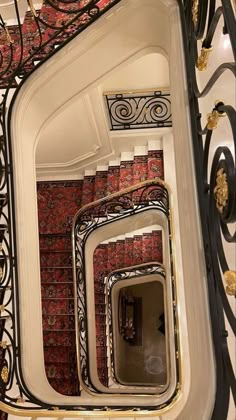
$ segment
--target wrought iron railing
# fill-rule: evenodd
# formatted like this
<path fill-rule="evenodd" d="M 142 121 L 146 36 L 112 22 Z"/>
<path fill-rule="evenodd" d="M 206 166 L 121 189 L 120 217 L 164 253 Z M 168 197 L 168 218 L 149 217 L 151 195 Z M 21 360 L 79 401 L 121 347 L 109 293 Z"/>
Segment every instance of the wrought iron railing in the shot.
<path fill-rule="evenodd" d="M 31 394 L 24 382 L 21 367 L 21 336 L 19 320 L 19 303 L 17 269 L 14 192 L 12 166 L 12 156 L 10 134 L 10 109 L 13 102 L 9 99 L 12 95 L 12 89 L 16 89 L 15 96 L 31 73 L 86 28 L 121 0 L 101 0 L 57 1 L 45 0 L 40 10 L 35 10 L 32 0 L 28 0 L 29 10 L 26 15 L 25 23 L 21 24 L 19 10 L 18 1 L 14 0 L 12 19 L 16 19 L 16 24 L 9 27 L 0 14 L 0 88 L 2 92 L 0 103 L 0 213 L 2 227 L 0 237 L 1 242 L 0 251 L 0 289 L 2 298 L 0 308 L 1 319 L 8 321 L 1 324 L 0 339 L 0 347 L 2 351 L 2 363 L 0 367 L 0 397 L 3 409 L 16 413 L 22 410 L 30 416 L 39 410 L 50 410 L 55 412 L 56 407 L 39 400 Z M 81 408 L 74 405 L 62 405 L 57 408 L 61 410 L 60 415 L 67 415 L 68 408 L 79 415 Z M 14 383 L 14 390 L 14 398 L 10 392 Z M 83 407 L 84 411 L 92 407 Z"/>
<path fill-rule="evenodd" d="M 98 229 L 101 233 L 101 228 L 118 221 L 123 222 L 128 218 L 135 215 L 143 215 L 149 210 L 155 210 L 157 214 L 160 213 L 166 217 L 168 228 L 167 240 L 170 248 L 170 255 L 172 255 L 172 240 L 171 211 L 169 207 L 169 192 L 165 183 L 160 180 L 155 179 L 146 181 L 106 197 L 83 207 L 78 213 L 74 220 L 73 231 L 74 276 L 76 293 L 75 300 L 75 306 L 77 310 L 76 316 L 78 352 L 79 365 L 78 369 L 82 387 L 92 392 L 97 392 L 97 389 L 93 382 L 90 372 L 89 342 L 88 333 L 88 314 L 91 319 L 91 312 L 87 307 L 87 284 L 92 281 L 90 276 L 87 280 L 86 272 L 85 251 L 89 237 Z M 168 406 L 176 397 L 179 391 L 179 355 L 178 332 L 176 328 L 174 338 L 176 350 L 172 349 L 176 356 L 176 363 L 177 381 L 175 385 L 175 391 L 168 400 L 156 405 L 145 407 L 146 409 L 155 410 Z M 142 271 L 150 274 L 154 272 L 153 268 L 145 264 L 141 269 L 136 271 L 136 275 Z M 175 296 L 175 287 L 174 268 L 171 263 L 172 294 Z M 177 323 L 176 303 L 172 302 L 174 323 Z M 137 405 L 131 408 L 137 410 L 142 408 Z"/>
<path fill-rule="evenodd" d="M 234 299 L 236 284 L 236 273 L 228 264 L 224 247 L 224 243 L 234 246 L 236 235 L 231 233 L 229 226 L 236 218 L 236 196 L 235 155 L 231 150 L 236 148 L 236 113 L 233 105 L 221 100 L 214 105 L 206 126 L 201 121 L 199 106 L 199 99 L 213 92 L 218 79 L 227 71 L 235 76 L 236 72 L 235 62 L 236 50 L 236 27 L 232 0 L 219 0 L 220 7 L 216 6 L 215 0 L 184 0 L 179 2 L 181 14 L 186 62 L 191 119 L 197 183 L 208 278 L 209 303 L 212 322 L 212 330 L 215 352 L 217 383 L 214 408 L 212 419 L 226 420 L 228 411 L 230 392 L 236 401 L 236 383 L 229 351 L 225 323 L 226 318 L 234 334 L 236 334 L 235 317 L 228 299 Z M 15 242 L 15 221 L 14 190 L 12 174 L 12 157 L 10 137 L 10 123 L 7 112 L 9 93 L 12 88 L 19 90 L 31 72 L 40 65 L 112 6 L 121 0 L 104 1 L 100 0 L 65 2 L 46 0 L 44 6 L 52 11 L 48 16 L 59 16 L 58 23 L 56 18 L 48 21 L 43 13 L 35 10 L 30 0 L 28 18 L 32 20 L 38 43 L 23 34 L 19 17 L 18 2 L 14 0 L 16 24 L 14 28 L 7 28 L 4 18 L 0 18 L 0 72 L 1 86 L 4 90 L 0 106 L 0 167 L 1 171 L 0 196 L 1 223 L 5 226 L 3 230 L 0 266 L 0 288 L 5 294 L 1 304 L 1 318 L 7 321 L 10 328 L 5 328 L 6 323 L 2 323 L 1 349 L 5 350 L 4 363 L 1 367 L 1 399 L 6 410 L 15 409 L 22 410 L 22 402 L 26 401 L 24 411 L 28 410 L 29 416 L 33 416 L 35 410 L 54 410 L 55 408 L 35 398 L 26 387 L 22 378 L 20 358 L 20 337 L 17 270 L 17 258 Z M 209 78 L 203 89 L 199 89 L 197 81 L 198 70 L 204 70 L 214 41 L 213 36 L 220 23 L 220 16 L 223 16 L 223 33 L 228 35 L 234 58 L 233 62 L 222 62 Z M 209 150 L 214 138 L 213 132 L 220 118 L 224 113 L 232 129 L 232 148 L 221 145 L 215 150 L 213 161 L 210 163 Z M 14 380 L 17 384 L 19 395 L 12 398 L 8 392 Z M 65 416 L 68 409 L 78 411 L 81 407 L 59 406 L 60 414 Z M 198 58 L 197 45 L 203 36 L 202 52 Z M 83 407 L 83 409 L 95 409 L 96 407 Z"/>
<path fill-rule="evenodd" d="M 125 283 L 129 279 L 137 279 L 141 277 L 153 275 L 161 277 L 164 282 L 166 281 L 166 275 L 164 267 L 161 263 L 151 262 L 142 264 L 130 267 L 122 268 L 116 270 L 108 274 L 105 281 L 105 287 L 107 298 L 107 314 L 109 330 L 109 345 L 110 359 L 111 367 L 110 365 L 112 383 L 121 385 L 116 374 L 114 355 L 115 351 L 114 335 L 113 326 L 113 317 L 114 309 L 112 309 L 112 300 L 111 295 L 112 289 L 116 283 L 121 281 Z M 175 306 L 169 302 L 173 309 L 173 318 L 175 324 L 176 320 Z M 174 354 L 180 353 L 180 349 L 177 347 Z M 177 325 L 174 325 L 175 331 L 177 331 Z M 179 344 L 176 339 L 175 346 Z M 166 321 L 163 322 L 167 324 L 167 315 L 166 317 Z M 176 294 L 174 290 L 172 296 Z M 173 347 L 170 351 L 174 351 Z M 172 283 L 172 287 L 175 285 Z M 128 388 L 127 384 L 125 388 Z M 176 361 L 177 364 L 177 358 Z"/>
<path fill-rule="evenodd" d="M 110 93 L 105 93 L 104 95 L 109 119 L 110 129 L 115 130 L 147 129 L 154 128 L 172 127 L 170 94 L 169 90 L 157 89 L 154 91 L 146 91 Z"/>
<path fill-rule="evenodd" d="M 236 381 L 233 366 L 234 355 L 230 354 L 227 338 L 226 319 L 234 335 L 236 334 L 236 319 L 230 302 L 236 295 L 236 273 L 235 268 L 231 268 L 227 260 L 226 245 L 231 246 L 231 252 L 235 255 L 236 234 L 229 227 L 236 219 L 236 122 L 235 104 L 226 103 L 229 92 L 225 92 L 226 99 L 216 101 L 207 117 L 206 126 L 202 117 L 200 99 L 211 97 L 214 93 L 217 80 L 228 70 L 235 78 L 236 72 L 236 24 L 232 0 L 224 0 L 220 2 L 195 0 L 184 0 L 182 19 L 184 31 L 186 63 L 188 84 L 190 109 L 197 184 L 208 279 L 209 302 L 212 322 L 212 330 L 215 352 L 217 382 L 216 387 L 215 404 L 212 419 L 226 419 L 228 415 L 230 392 L 236 405 Z M 234 62 L 222 62 L 210 76 L 203 89 L 199 88 L 199 71 L 206 70 L 213 46 L 216 51 L 219 46 L 214 39 L 215 31 L 221 27 L 223 35 L 228 36 L 228 42 L 231 47 Z M 212 160 L 210 156 L 210 148 L 214 143 L 217 126 L 222 116 L 227 119 L 231 129 L 231 144 L 224 145 L 224 138 L 219 139 Z M 199 44 L 202 39 L 202 48 L 198 57 L 198 50 Z M 234 82 L 231 89 L 235 89 Z M 219 54 L 223 52 L 219 48 Z"/>

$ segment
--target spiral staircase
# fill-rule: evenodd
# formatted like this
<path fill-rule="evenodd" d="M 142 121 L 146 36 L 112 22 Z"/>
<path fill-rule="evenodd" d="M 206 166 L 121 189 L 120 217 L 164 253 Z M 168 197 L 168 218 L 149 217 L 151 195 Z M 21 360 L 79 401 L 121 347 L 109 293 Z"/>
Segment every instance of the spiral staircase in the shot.
<path fill-rule="evenodd" d="M 235 208 L 231 192 L 234 164 L 228 149 L 217 150 L 221 171 L 226 171 L 229 183 L 227 200 L 217 206 L 220 216 L 216 217 L 211 199 L 217 200 L 221 182 L 219 171 L 209 175 L 206 168 L 213 158 L 213 170 L 217 166 L 210 134 L 217 124 L 214 120 L 226 114 L 231 122 L 235 117 L 231 108 L 218 100 L 204 130 L 199 129 L 200 113 L 206 114 L 212 106 L 210 95 L 202 102 L 202 94 L 197 91 L 192 67 L 187 63 L 187 78 L 183 61 L 184 50 L 190 46 L 189 58 L 203 34 L 203 27 L 207 16 L 210 22 L 197 65 L 201 67 L 209 53 L 212 39 L 223 10 L 225 26 L 223 33 L 230 33 L 233 53 L 232 1 L 228 0 L 214 15 L 213 1 L 207 15 L 205 3 L 185 1 L 180 20 L 178 6 L 172 2 L 148 0 L 145 5 L 140 1 L 99 1 L 90 9 L 89 0 L 76 4 L 69 24 L 65 21 L 71 5 L 61 3 L 58 9 L 51 3 L 19 2 L 17 19 L 0 20 L 1 67 L 6 68 L 0 82 L 4 100 L 1 109 L 1 167 L 2 179 L 0 199 L 1 214 L 0 365 L 1 369 L 0 390 L 3 410 L 10 406 L 10 420 L 18 416 L 18 409 L 26 417 L 38 415 L 63 417 L 88 415 L 102 409 L 102 415 L 115 416 L 117 411 L 136 417 L 152 413 L 155 418 L 210 419 L 234 420 L 235 381 L 232 365 L 234 320 L 231 297 L 235 292 L 232 251 L 224 250 L 218 239 L 214 242 L 211 238 L 219 233 L 218 217 L 226 242 L 234 242 L 227 225 L 233 221 Z M 104 91 L 117 94 L 158 88 L 152 76 L 150 61 L 143 67 L 142 57 L 159 56 L 159 68 L 153 60 L 153 71 L 165 81 L 170 73 L 170 87 L 174 129 L 156 128 L 115 132 L 109 121 L 110 110 L 105 108 Z M 152 275 L 153 291 L 159 289 L 159 312 L 150 312 L 155 321 L 164 355 L 157 350 L 154 361 L 150 352 L 147 365 L 141 364 L 141 369 L 156 372 L 155 364 L 171 359 L 163 374 L 170 379 L 148 383 L 147 377 L 139 382 L 134 374 L 128 374 L 133 354 L 142 347 L 145 306 L 151 297 L 140 296 L 147 270 Z M 151 192 L 146 201 L 142 199 L 145 182 L 154 182 L 146 188 L 165 189 L 164 171 L 167 184 L 167 208 L 163 191 L 153 198 Z M 105 230 L 105 224 L 114 217 L 120 218 L 98 242 L 85 238 L 83 231 L 85 225 L 92 239 Z M 149 87 L 135 76 L 135 62 L 146 76 L 150 70 Z M 226 68 L 234 72 L 233 64 L 228 62 L 208 83 L 207 92 Z M 226 289 L 216 285 L 221 270 L 228 285 Z M 102 205 L 113 206 L 113 198 L 118 201 L 119 211 L 103 210 Z M 226 39 L 216 32 L 222 50 L 228 54 Z M 182 46 L 181 20 L 184 30 L 192 34 Z M 12 102 L 11 97 L 23 78 L 25 82 Z M 69 141 L 73 137 L 75 155 L 69 153 Z M 166 383 L 170 386 L 170 399 L 165 401 Z M 141 224 L 146 210 L 151 222 Z M 124 87 L 121 80 L 126 70 L 129 76 Z M 5 137 L 13 138 L 12 147 L 5 144 Z M 130 228 L 126 218 L 135 222 L 135 228 Z M 212 259 L 217 252 L 219 267 Z M 196 150 L 205 134 L 206 142 Z M 189 119 L 194 127 L 192 136 L 189 127 Z M 199 210 L 201 215 L 203 239 L 201 235 Z M 205 86 L 205 74 L 199 80 Z M 1 411 L 1 418 L 6 419 L 8 415 Z M 84 248 L 80 258 L 80 246 L 83 242 Z M 196 104 L 200 95 L 200 112 Z M 201 175 L 205 180 L 203 194 Z M 198 176 L 195 180 L 194 160 Z M 16 225 L 11 220 L 16 213 Z M 226 327 L 222 318 L 226 312 Z M 206 369 L 209 374 L 202 382 Z M 165 207 L 166 215 L 159 216 Z M 233 169 L 227 171 L 229 161 Z M 61 85 L 68 80 L 66 89 Z M 3 4 L 4 9 L 13 5 Z M 27 58 L 34 51 L 33 58 Z M 15 277 L 15 283 L 8 279 Z M 16 259 L 15 242 L 18 252 Z"/>
<path fill-rule="evenodd" d="M 159 178 L 164 179 L 163 152 L 160 141 L 150 141 L 146 146 L 136 146 L 133 152 L 122 152 L 120 158 L 109 162 L 107 166 L 98 166 L 96 170 L 86 170 L 83 180 L 73 181 L 42 181 L 37 183 L 38 195 L 39 229 L 43 322 L 44 340 L 44 352 L 46 372 L 51 385 L 59 392 L 66 395 L 80 395 L 76 359 L 73 279 L 71 239 L 72 219 L 79 209 L 87 204 L 148 179 Z M 106 324 L 106 307 L 103 287 L 104 279 L 109 273 L 117 269 L 155 261 L 162 262 L 161 230 L 154 231 L 149 229 L 138 235 L 136 232 L 130 235 L 111 240 L 107 243 L 99 245 L 94 252 L 95 291 L 96 339 L 100 382 L 107 384 L 108 380 L 108 371 L 107 362 L 108 358 Z"/>

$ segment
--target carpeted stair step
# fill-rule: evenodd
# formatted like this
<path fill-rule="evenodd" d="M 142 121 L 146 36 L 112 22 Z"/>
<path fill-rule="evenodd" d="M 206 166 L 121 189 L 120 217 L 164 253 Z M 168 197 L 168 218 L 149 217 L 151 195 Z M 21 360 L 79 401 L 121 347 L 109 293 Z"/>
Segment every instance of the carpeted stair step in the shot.
<path fill-rule="evenodd" d="M 158 177 L 162 179 L 164 179 L 164 166 L 163 153 L 162 142 L 161 140 L 157 140 L 155 141 L 149 141 L 148 144 L 148 163 L 147 161 L 148 169 L 148 179 L 150 179 Z"/>
<path fill-rule="evenodd" d="M 104 298 L 104 284 L 103 287 L 99 290 L 101 291 L 96 291 L 95 289 L 95 304 L 98 305 L 105 305 Z"/>
<path fill-rule="evenodd" d="M 73 352 L 73 349 L 68 348 L 64 346 L 65 347 L 58 347 L 57 351 L 55 353 L 55 347 L 53 346 L 49 346 L 44 349 L 44 354 L 45 358 L 47 361 L 47 363 L 61 362 L 62 363 L 75 363 L 76 361 L 76 353 Z"/>
<path fill-rule="evenodd" d="M 40 245 L 40 251 L 67 251 L 71 252 L 71 236 L 72 235 L 68 234 L 64 236 L 63 235 L 59 236 L 51 235 L 41 235 L 39 239 Z"/>
<path fill-rule="evenodd" d="M 76 181 L 55 181 L 46 183 L 42 182 L 37 182 L 38 205 L 39 233 L 53 233 L 57 234 L 70 232 L 73 218 L 81 204 L 82 189 L 83 183 L 81 179 Z"/>
<path fill-rule="evenodd" d="M 108 244 L 101 244 L 95 249 L 94 254 L 93 262 L 94 268 L 94 279 L 95 301 L 95 315 L 96 337 L 96 343 L 99 348 L 97 351 L 97 361 L 100 356 L 106 361 L 107 354 L 106 339 L 106 325 L 105 302 L 105 294 L 104 279 L 107 274 L 108 268 Z M 107 381 L 107 375 L 103 375 L 99 378 L 106 387 Z M 104 369 L 107 370 L 107 366 L 105 362 Z"/>
<path fill-rule="evenodd" d="M 50 363 L 46 362 L 45 364 L 46 374 L 48 379 L 61 379 L 65 380 L 66 379 L 74 379 L 74 373 L 72 369 L 70 370 L 68 370 L 68 365 L 66 361 L 66 363 L 60 362 L 56 361 L 58 362 Z"/>
<path fill-rule="evenodd" d="M 108 169 L 107 178 L 106 195 L 109 195 L 119 191 L 120 173 L 120 160 L 112 160 L 114 161 L 109 161 Z"/>
<path fill-rule="evenodd" d="M 121 190 L 127 188 L 133 184 L 133 169 L 134 159 L 133 152 L 123 152 L 121 153 L 120 164 L 120 173 L 119 186 L 119 190 Z"/>
<path fill-rule="evenodd" d="M 85 173 L 83 181 L 82 196 L 81 205 L 82 207 L 87 204 L 91 203 L 94 199 L 95 181 L 95 179 L 96 171 L 92 170 L 86 170 Z M 79 206 L 77 209 L 78 210 Z"/>
<path fill-rule="evenodd" d="M 124 262 L 124 266 L 127 267 L 132 266 L 133 264 L 133 250 L 134 238 L 131 236 L 126 236 L 125 239 L 125 245 Z"/>
<path fill-rule="evenodd" d="M 101 244 L 95 249 L 94 254 L 93 262 L 94 272 L 94 282 L 97 283 L 99 288 L 102 286 L 104 291 L 104 277 L 106 276 L 107 270 L 108 249 L 106 244 Z"/>
<path fill-rule="evenodd" d="M 106 316 L 106 306 L 105 302 L 103 303 L 97 303 L 95 299 L 95 312 L 96 316 L 100 316 L 101 315 L 102 317 Z M 102 321 L 103 323 L 103 318 Z"/>
<path fill-rule="evenodd" d="M 76 380 L 76 374 L 74 374 L 72 378 L 68 379 L 62 379 L 50 378 L 49 382 L 54 389 L 61 394 L 71 396 L 76 396 L 80 395 L 80 391 L 79 382 L 77 378 Z"/>
<path fill-rule="evenodd" d="M 147 151 L 147 147 L 145 146 L 135 146 L 134 149 L 134 153 L 133 174 L 133 185 L 134 185 L 146 180 L 148 175 L 147 161 L 148 161 Z M 140 197 L 142 194 L 142 190 L 138 190 L 140 191 L 134 191 L 133 196 L 132 196 L 134 203 L 139 202 Z"/>
<path fill-rule="evenodd" d="M 75 331 L 75 322 L 74 315 L 62 314 L 59 315 L 43 315 L 43 330 L 46 331 L 52 330 L 53 331 L 58 330 L 56 331 L 61 330 L 62 332 L 66 330 L 71 330 Z"/>
<path fill-rule="evenodd" d="M 35 20 L 33 15 L 31 11 L 27 11 L 22 25 L 21 27 L 23 39 L 24 39 L 24 45 L 25 47 L 23 51 L 24 52 L 23 57 L 23 59 L 25 59 L 33 45 L 38 45 L 38 39 L 37 41 L 38 33 L 38 28 Z"/>
<path fill-rule="evenodd" d="M 142 246 L 143 248 L 142 241 L 142 235 L 134 235 L 133 242 L 133 260 L 132 264 L 135 265 L 141 264 L 143 261 L 143 251 Z"/>
<path fill-rule="evenodd" d="M 163 262 L 163 255 L 162 236 L 162 231 L 160 230 L 156 230 L 152 231 L 152 261 L 157 261 L 161 263 Z"/>
<path fill-rule="evenodd" d="M 96 172 L 94 184 L 94 194 L 93 201 L 103 198 L 106 191 L 107 185 L 108 167 L 106 166 L 98 166 L 96 170 Z"/>
<path fill-rule="evenodd" d="M 118 237 L 116 244 L 116 254 L 114 258 L 116 259 L 116 268 L 123 268 L 125 265 L 125 239 L 121 238 Z"/>
<path fill-rule="evenodd" d="M 152 232 L 148 232 L 143 234 L 142 243 L 142 257 L 143 263 L 151 262 L 152 260 L 152 245 L 153 247 L 152 240 Z"/>
<path fill-rule="evenodd" d="M 133 185 L 146 180 L 148 176 L 148 165 L 147 167 L 148 159 L 148 154 L 147 147 L 145 146 L 135 146 L 134 149 L 134 153 L 133 174 Z"/>
<path fill-rule="evenodd" d="M 72 269 L 72 258 L 71 251 L 43 251 L 41 249 L 40 256 L 40 260 L 41 268 L 54 267 L 71 267 Z"/>
<path fill-rule="evenodd" d="M 43 315 L 57 315 L 66 314 L 73 315 L 74 313 L 74 298 L 59 298 L 61 299 L 55 298 L 42 298 L 42 311 Z"/>
<path fill-rule="evenodd" d="M 116 270 L 117 266 L 117 261 L 116 257 L 117 253 L 116 248 L 116 241 L 109 241 L 108 245 L 107 246 L 107 253 L 108 251 L 107 258 L 107 272 L 108 274 L 113 271 Z"/>
<path fill-rule="evenodd" d="M 75 350 L 75 335 L 74 331 L 66 331 L 60 334 L 56 331 L 44 331 L 43 334 L 45 347 L 49 347 L 47 346 L 54 347 L 72 347 L 72 345 Z"/>
<path fill-rule="evenodd" d="M 41 290 L 42 298 L 73 298 L 74 295 L 73 284 L 72 282 L 62 282 L 60 283 L 45 283 L 41 284 Z"/>
<path fill-rule="evenodd" d="M 56 267 L 49 267 L 41 269 L 41 283 L 58 283 L 62 282 L 73 281 L 73 273 L 71 267 L 64 268 Z"/>

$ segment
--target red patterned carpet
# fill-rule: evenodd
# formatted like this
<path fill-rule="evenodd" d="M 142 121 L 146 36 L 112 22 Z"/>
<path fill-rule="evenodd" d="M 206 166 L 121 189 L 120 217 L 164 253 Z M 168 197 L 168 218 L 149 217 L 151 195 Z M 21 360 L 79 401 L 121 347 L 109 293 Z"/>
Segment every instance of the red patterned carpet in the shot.
<path fill-rule="evenodd" d="M 90 3 L 88 0 L 82 0 L 78 2 L 69 3 L 57 1 L 50 3 L 64 11 L 55 10 L 46 0 L 44 0 L 41 9 L 36 11 L 27 11 L 23 22 L 21 26 L 21 35 L 19 27 L 15 25 L 11 26 L 7 26 L 8 33 L 6 34 L 4 28 L 0 27 L 0 51 L 1 55 L 0 74 L 3 75 L 0 87 L 4 89 L 7 85 L 6 79 L 16 69 L 19 64 L 24 63 L 22 73 L 28 73 L 34 68 L 34 61 L 38 61 L 43 59 L 54 49 L 54 45 L 60 45 L 63 41 L 67 39 L 80 29 L 82 30 L 89 22 L 93 20 L 93 12 L 96 12 L 95 7 L 91 13 L 86 13 L 86 10 L 82 13 L 70 24 L 69 23 L 83 7 Z M 101 0 L 96 5 L 102 12 L 115 1 L 113 0 Z M 35 52 L 34 58 L 29 60 L 29 56 L 32 55 L 33 47 Z M 9 36 L 12 42 L 9 43 L 8 38 Z M 66 13 L 67 10 L 71 10 L 69 14 Z M 64 28 L 60 33 L 57 32 Z M 52 40 L 52 36 L 56 37 Z M 68 23 L 69 25 L 65 28 Z"/>
<path fill-rule="evenodd" d="M 71 234 L 71 225 L 73 217 L 81 205 L 82 189 L 82 181 L 74 181 L 70 182 L 48 182 L 38 183 L 38 204 L 40 243 L 41 282 L 42 300 L 43 324 L 44 346 L 44 353 L 46 373 L 50 384 L 59 392 L 66 395 L 79 395 L 79 383 L 77 373 L 75 338 L 74 307 L 72 269 Z"/>
<path fill-rule="evenodd" d="M 38 190 L 38 202 L 41 275 L 43 323 L 44 349 L 45 366 L 48 379 L 53 388 L 64 395 L 79 395 L 79 385 L 76 362 L 74 310 L 72 266 L 71 226 L 74 215 L 82 206 L 102 197 L 146 179 L 158 176 L 163 179 L 164 175 L 163 160 L 163 151 L 158 151 L 149 151 L 148 156 L 136 156 L 133 160 L 121 162 L 120 166 L 109 166 L 107 170 L 98 170 L 95 175 L 85 175 L 84 180 L 72 181 L 39 182 L 37 186 Z M 108 384 L 105 299 L 104 292 L 104 277 L 113 270 L 124 267 L 151 261 L 162 261 L 162 240 L 161 231 L 155 230 L 151 232 L 115 240 L 107 244 L 102 244 L 97 247 L 94 253 L 94 279 L 96 323 L 96 340 L 98 371 L 99 378 L 104 385 Z"/>
<path fill-rule="evenodd" d="M 104 278 L 113 271 L 119 269 L 134 265 L 138 265 L 146 262 L 155 261 L 162 262 L 162 232 L 154 230 L 152 232 L 140 235 L 136 235 L 133 237 L 129 237 L 124 240 L 120 239 L 112 241 L 107 244 L 102 244 L 97 247 L 94 253 L 94 260 L 93 264 L 94 268 L 95 300 L 96 333 L 97 345 L 97 360 L 99 368 L 98 373 L 101 382 L 106 386 L 108 386 L 107 352 L 107 344 L 104 338 L 106 334 L 106 322 L 104 286 Z M 157 248 L 158 249 L 154 249 L 153 245 Z"/>

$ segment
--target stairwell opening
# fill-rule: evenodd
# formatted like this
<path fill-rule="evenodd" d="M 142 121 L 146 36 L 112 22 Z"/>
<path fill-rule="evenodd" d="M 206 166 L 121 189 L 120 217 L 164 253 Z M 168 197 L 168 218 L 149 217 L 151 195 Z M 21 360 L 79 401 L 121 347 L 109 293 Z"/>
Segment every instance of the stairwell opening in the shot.
<path fill-rule="evenodd" d="M 197 205 L 191 192 L 195 190 L 191 148 L 189 142 L 190 134 L 188 122 L 188 112 L 183 57 L 181 31 L 178 8 L 176 2 L 148 1 L 148 7 L 139 1 L 125 3 L 124 9 L 119 10 L 112 21 L 112 31 L 115 27 L 116 18 L 119 28 L 117 36 L 112 38 L 112 42 L 118 42 L 117 49 L 112 45 L 109 63 L 99 57 L 95 71 L 95 65 L 85 66 L 89 70 L 83 78 L 78 76 L 79 62 L 73 69 L 73 76 L 78 92 L 85 92 L 87 88 L 103 77 L 111 70 L 136 54 L 142 54 L 145 48 L 155 50 L 161 48 L 170 59 L 171 88 L 173 101 L 174 141 L 166 136 L 166 143 L 172 148 L 170 167 L 177 169 L 172 175 L 173 199 L 176 210 L 175 228 L 177 232 L 175 240 L 175 250 L 178 269 L 178 286 L 179 300 L 178 311 L 181 315 L 180 319 L 179 332 L 184 359 L 184 374 L 178 399 L 170 408 L 172 419 L 185 412 L 184 418 L 188 418 L 195 404 L 189 396 L 195 395 L 195 401 L 202 401 L 201 413 L 210 412 L 212 399 L 214 392 L 214 375 L 210 336 L 206 321 L 208 314 L 206 308 L 206 295 L 203 282 L 204 272 L 201 256 L 201 239 L 199 234 Z M 43 370 L 42 331 L 32 341 L 30 351 L 27 344 L 30 340 L 28 332 L 38 331 L 42 323 L 40 291 L 36 197 L 34 156 L 37 141 L 40 131 L 45 123 L 73 94 L 75 86 L 70 86 L 60 96 L 57 88 L 61 85 L 60 80 L 65 80 L 62 74 L 68 63 L 59 67 L 57 61 L 55 70 L 50 64 L 39 77 L 32 78 L 33 91 L 27 95 L 27 85 L 15 104 L 17 117 L 13 124 L 15 179 L 17 194 L 16 198 L 17 216 L 17 232 L 19 255 L 20 302 L 24 304 L 24 312 L 21 316 L 21 323 L 26 322 L 26 336 L 23 340 L 22 364 L 25 381 L 35 395 L 54 404 L 77 404 L 96 406 L 145 406 L 159 403 L 155 396 L 142 397 L 124 396 L 115 398 L 102 395 L 98 398 L 82 393 L 79 397 L 80 383 L 76 389 L 68 387 L 68 393 L 64 397 L 59 384 L 65 382 L 66 375 L 61 368 L 65 354 L 61 349 L 60 376 L 57 369 L 50 367 L 46 375 Z M 39 234 L 40 242 L 46 241 L 44 251 L 42 248 L 43 263 L 47 264 L 50 259 L 56 262 L 55 251 L 48 259 L 47 250 L 50 242 L 57 243 L 57 239 L 63 237 L 64 245 L 69 239 L 69 229 L 75 208 L 81 205 L 81 197 L 85 189 L 82 179 L 72 180 L 72 186 L 78 188 L 80 194 L 73 194 L 73 189 L 68 185 L 72 197 L 69 198 L 63 189 L 67 181 L 57 181 L 53 178 L 50 182 L 50 188 L 42 183 L 38 184 L 39 207 L 46 219 L 41 221 L 46 227 L 46 231 Z M 67 267 L 71 268 L 68 256 L 64 255 L 62 265 L 42 266 L 46 282 L 50 282 L 48 273 L 59 273 L 59 277 L 54 277 L 57 284 L 68 276 Z M 45 309 L 44 318 L 46 326 L 56 326 L 54 300 L 57 292 L 47 284 L 46 298 L 53 303 L 49 312 Z M 96 43 L 90 48 L 81 42 L 83 53 L 79 58 L 71 57 L 72 51 L 69 47 L 63 59 L 80 60 L 92 55 L 92 49 Z M 74 309 L 70 306 L 60 307 L 60 315 L 67 315 L 69 321 Z M 210 369 L 212 373 L 200 387 L 198 378 L 204 373 L 206 369 Z M 51 332 L 46 331 L 50 347 L 56 341 Z M 102 28 L 107 30 L 107 38 L 112 34 L 108 19 Z M 196 344 L 201 346 L 201 362 L 196 355 Z M 70 301 L 70 284 L 64 293 L 68 295 L 68 299 L 62 299 L 65 303 Z M 30 105 L 32 118 L 26 121 L 25 116 Z M 68 334 L 66 338 L 68 348 L 72 344 L 72 335 Z M 52 89 L 53 102 L 48 99 L 49 85 Z M 194 290 L 187 279 L 196 278 Z M 130 32 L 131 45 L 126 43 L 127 35 L 126 30 Z M 71 370 L 67 365 L 68 382 L 71 382 Z M 93 183 L 91 190 L 96 191 L 92 180 L 87 179 L 89 188 Z M 99 153 L 99 145 L 95 145 L 91 153 Z M 34 292 L 30 297 L 29 285 L 32 281 Z M 63 210 L 57 210 L 62 206 L 67 213 L 66 217 L 62 218 Z M 58 255 L 68 250 L 65 244 Z M 83 41 L 90 42 L 94 32 L 91 37 L 84 37 Z M 190 260 L 189 255 L 194 255 L 194 267 Z M 38 353 L 37 363 L 31 355 Z M 125 176 L 125 165 L 119 171 Z M 95 176 L 91 174 L 85 174 L 84 179 Z M 26 93 L 26 100 L 20 102 L 21 97 Z M 122 38 L 121 24 L 126 36 Z M 105 51 L 105 42 L 100 51 Z M 61 182 L 62 191 L 57 190 Z M 67 324 L 60 321 L 60 327 Z M 186 165 L 181 165 L 184 157 Z M 121 162 L 130 162 L 130 158 Z M 55 223 L 55 214 L 59 223 Z M 181 244 L 180 238 L 186 238 Z M 90 193 L 87 187 L 87 198 Z M 99 39 L 103 41 L 103 33 Z M 172 2 L 170 14 L 169 6 Z M 126 19 L 128 15 L 129 26 Z M 168 173 L 171 178 L 171 170 Z"/>

